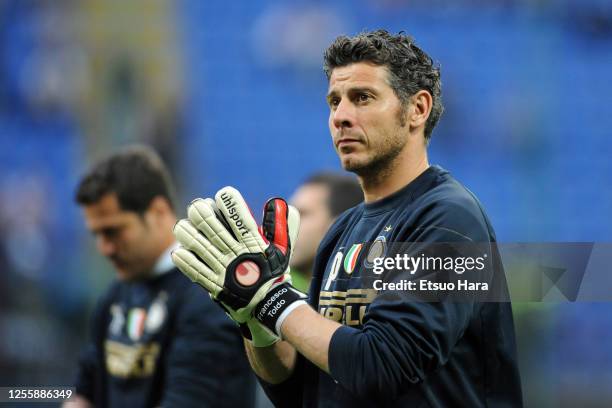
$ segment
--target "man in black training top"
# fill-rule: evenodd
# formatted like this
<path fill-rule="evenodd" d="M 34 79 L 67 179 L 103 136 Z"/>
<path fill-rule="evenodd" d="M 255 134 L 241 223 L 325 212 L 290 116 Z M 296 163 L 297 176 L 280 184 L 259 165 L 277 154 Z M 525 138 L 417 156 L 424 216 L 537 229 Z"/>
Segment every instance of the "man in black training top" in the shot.
<path fill-rule="evenodd" d="M 346 212 L 333 224 L 319 247 L 307 304 L 282 275 L 292 248 L 292 209 L 278 199 L 267 202 L 262 230 L 267 241 L 247 255 L 230 256 L 224 270 L 216 264 L 222 256 L 196 244 L 207 238 L 217 241 L 208 228 L 214 208 L 198 200 L 190 208 L 189 219 L 180 222 L 175 232 L 182 246 L 173 253 L 173 259 L 180 269 L 211 292 L 231 312 L 232 318 L 248 327 L 252 341 L 245 342 L 250 361 L 271 400 L 278 406 L 333 407 L 379 406 L 428 407 L 521 407 L 522 401 L 510 302 L 449 301 L 417 302 L 397 291 L 377 291 L 372 284 L 373 258 L 384 256 L 391 243 L 460 244 L 487 243 L 494 266 L 500 268 L 493 229 L 479 201 L 445 170 L 428 162 L 427 145 L 442 111 L 439 70 L 410 37 L 381 30 L 336 39 L 325 52 L 325 71 L 329 80 L 327 99 L 330 108 L 329 125 L 333 142 L 343 167 L 358 176 L 366 202 Z M 257 241 L 256 234 L 238 230 L 236 225 L 254 231 L 247 206 L 237 191 L 227 187 L 218 193 L 232 208 L 217 198 L 216 205 L 221 209 L 238 240 Z M 499 300 L 507 300 L 505 279 L 497 277 Z M 200 259 L 215 265 L 211 271 Z"/>
<path fill-rule="evenodd" d="M 176 221 L 171 195 L 172 187 L 169 175 L 159 156 L 153 150 L 143 147 L 131 147 L 111 156 L 96 165 L 82 178 L 75 199 L 82 207 L 87 226 L 95 237 L 98 251 L 109 259 L 117 272 L 117 279 L 99 301 L 91 322 L 91 340 L 80 361 L 76 385 L 77 401 L 68 403 L 67 407 L 220 407 L 252 406 L 254 395 L 254 377 L 249 369 L 238 329 L 215 304 L 173 266 L 169 253 L 177 246 L 171 230 Z"/>

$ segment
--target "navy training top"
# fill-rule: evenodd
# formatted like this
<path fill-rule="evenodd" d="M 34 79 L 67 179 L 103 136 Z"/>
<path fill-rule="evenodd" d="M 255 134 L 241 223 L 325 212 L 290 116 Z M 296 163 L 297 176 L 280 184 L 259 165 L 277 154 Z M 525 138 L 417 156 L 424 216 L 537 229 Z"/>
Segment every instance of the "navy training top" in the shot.
<path fill-rule="evenodd" d="M 372 287 L 372 246 L 364 244 L 383 241 L 388 249 L 393 242 L 447 243 L 452 242 L 495 242 L 495 234 L 481 205 L 472 193 L 439 166 L 431 166 L 403 189 L 377 202 L 359 205 L 342 214 L 330 229 L 321 243 L 317 254 L 309 296 L 309 304 L 324 316 L 344 324 L 332 336 L 328 354 L 331 377 L 300 355 L 293 375 L 288 380 L 275 386 L 262 382 L 267 394 L 277 406 L 331 407 L 386 406 L 434 407 L 522 407 L 522 399 L 510 302 L 461 302 L 445 301 L 427 302 L 411 301 L 401 296 L 386 296 Z M 501 279 L 496 279 L 497 291 L 508 292 L 498 251 L 491 246 L 492 261 L 501 272 Z M 385 256 L 379 243 L 374 255 Z"/>
<path fill-rule="evenodd" d="M 255 380 L 245 355 L 242 338 L 237 327 L 211 299 L 203 289 L 189 281 L 177 268 L 147 280 L 133 282 L 116 281 L 99 301 L 92 318 L 90 343 L 81 355 L 76 383 L 76 391 L 98 407 L 249 407 L 255 404 Z"/>

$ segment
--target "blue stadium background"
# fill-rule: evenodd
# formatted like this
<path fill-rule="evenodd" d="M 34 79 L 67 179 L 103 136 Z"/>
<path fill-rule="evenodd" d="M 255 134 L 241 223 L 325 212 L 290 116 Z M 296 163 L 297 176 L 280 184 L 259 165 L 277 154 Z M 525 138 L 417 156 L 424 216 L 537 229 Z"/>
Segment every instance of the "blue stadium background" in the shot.
<path fill-rule="evenodd" d="M 208 196 L 224 185 L 236 185 L 256 209 L 271 195 L 286 196 L 315 169 L 340 169 L 327 130 L 326 81 L 321 69 L 321 51 L 336 35 L 381 27 L 409 33 L 441 64 L 445 113 L 433 136 L 429 160 L 450 170 L 481 198 L 501 241 L 612 241 L 612 2 L 601 0 L 473 0 L 236 2 L 183 0 L 178 2 L 64 1 L 2 0 L 0 4 L 0 303 L 0 385 L 69 383 L 78 348 L 83 344 L 86 317 L 93 301 L 113 275 L 108 264 L 96 256 L 71 198 L 80 173 L 95 159 L 126 143 L 143 142 L 156 146 L 171 165 L 178 182 L 181 209 L 194 196 Z M 609 406 L 612 399 L 612 307 L 607 303 L 515 304 L 526 406 Z"/>

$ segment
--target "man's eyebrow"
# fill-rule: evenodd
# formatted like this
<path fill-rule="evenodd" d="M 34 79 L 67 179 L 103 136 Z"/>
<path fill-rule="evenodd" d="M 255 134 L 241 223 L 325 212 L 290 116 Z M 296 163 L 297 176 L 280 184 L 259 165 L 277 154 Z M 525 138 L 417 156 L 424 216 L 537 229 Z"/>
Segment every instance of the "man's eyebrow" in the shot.
<path fill-rule="evenodd" d="M 375 88 L 364 86 L 358 86 L 356 87 L 350 88 L 348 92 L 351 93 L 367 93 L 378 94 L 377 90 Z"/>
<path fill-rule="evenodd" d="M 370 93 L 378 95 L 378 91 L 375 88 L 366 86 L 357 86 L 348 89 L 348 93 L 350 94 L 361 93 Z M 336 90 L 332 90 L 325 96 L 328 101 L 333 97 L 337 96 L 338 94 Z"/>
<path fill-rule="evenodd" d="M 337 94 L 336 90 L 333 90 L 329 92 L 326 96 L 326 100 L 330 101 L 329 100 L 333 97 L 338 95 Z"/>

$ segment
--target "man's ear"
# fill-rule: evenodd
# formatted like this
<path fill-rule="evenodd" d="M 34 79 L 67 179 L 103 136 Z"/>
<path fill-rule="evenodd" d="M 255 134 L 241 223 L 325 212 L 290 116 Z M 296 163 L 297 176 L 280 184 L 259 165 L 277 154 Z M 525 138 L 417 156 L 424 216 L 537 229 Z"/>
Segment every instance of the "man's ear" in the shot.
<path fill-rule="evenodd" d="M 145 213 L 146 217 L 151 219 L 149 221 L 155 222 L 159 222 L 165 218 L 168 214 L 173 214 L 173 211 L 167 199 L 161 196 L 155 196 L 152 200 L 148 208 Z"/>
<path fill-rule="evenodd" d="M 427 120 L 431 112 L 433 104 L 433 99 L 430 93 L 425 90 L 421 90 L 411 97 L 411 106 L 408 115 L 408 123 L 411 129 L 422 127 L 424 127 Z"/>

